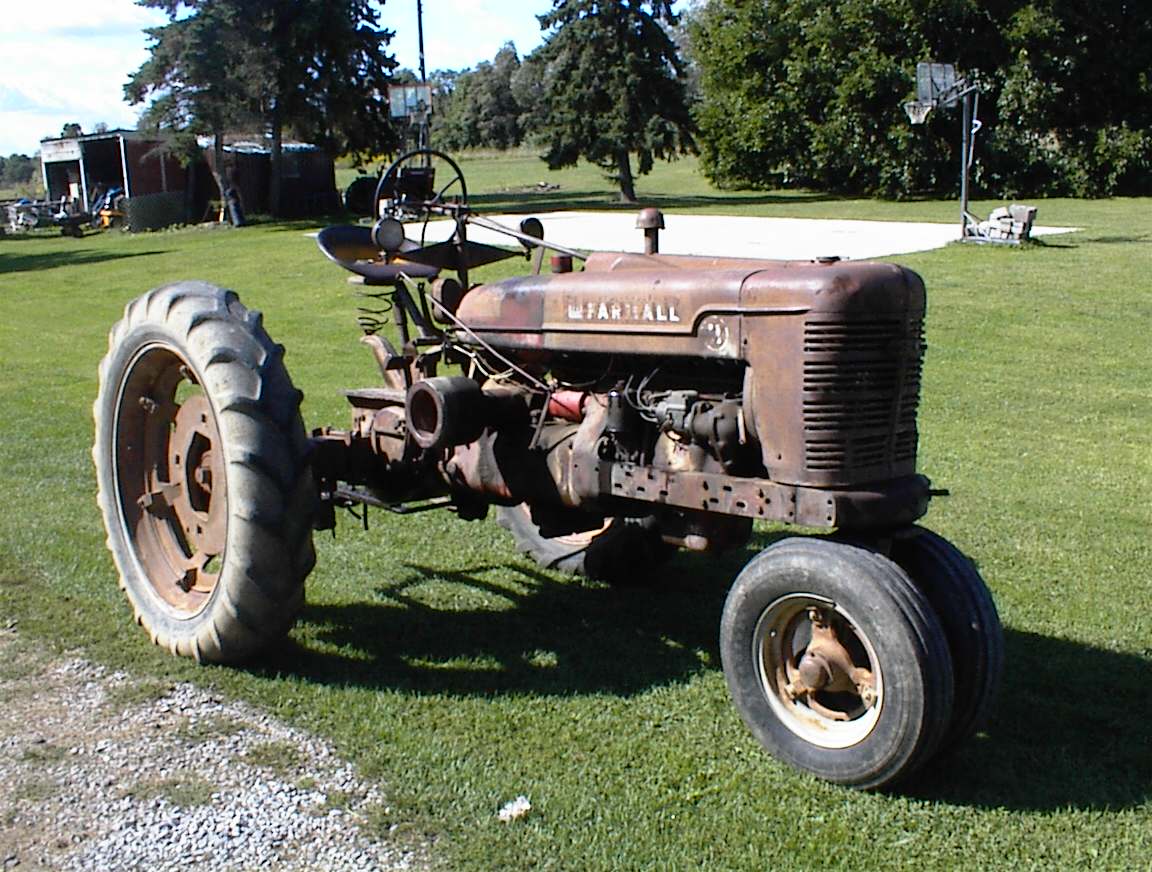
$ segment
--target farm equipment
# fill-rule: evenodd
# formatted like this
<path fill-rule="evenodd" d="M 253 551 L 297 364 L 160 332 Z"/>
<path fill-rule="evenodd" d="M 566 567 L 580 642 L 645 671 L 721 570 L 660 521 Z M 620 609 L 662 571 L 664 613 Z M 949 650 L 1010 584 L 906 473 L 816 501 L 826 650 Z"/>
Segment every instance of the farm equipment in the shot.
<path fill-rule="evenodd" d="M 579 252 L 544 240 L 539 220 L 505 228 L 472 210 L 460 168 L 444 154 L 421 149 L 401 157 L 378 179 L 372 225 L 332 226 L 319 233 L 319 248 L 361 283 L 360 327 L 379 368 L 379 384 L 346 391 L 353 423 L 306 433 L 281 348 L 232 292 L 194 281 L 158 287 L 128 305 L 101 365 L 94 454 L 108 542 L 135 615 L 157 644 L 198 661 L 236 662 L 260 652 L 292 627 L 314 559 L 312 530 L 333 527 L 337 507 L 376 506 L 403 513 L 447 507 L 469 521 L 494 513 L 521 549 L 546 566 L 621 584 L 652 573 L 678 549 L 713 551 L 747 544 L 756 521 L 820 529 L 829 535 L 791 536 L 766 547 L 740 572 L 726 598 L 719 649 L 730 694 L 749 729 L 769 752 L 795 766 L 835 782 L 873 789 L 903 777 L 976 732 L 989 713 L 1001 670 L 1004 643 L 993 599 L 971 561 L 945 539 L 917 525 L 936 492 L 916 468 L 925 291 L 919 275 L 893 264 L 836 260 L 788 262 L 660 254 L 660 213 L 642 212 L 646 254 Z M 531 260 L 531 273 L 485 284 L 470 283 L 472 270 L 517 255 Z M 517 249 L 482 244 L 467 238 L 472 227 L 501 231 Z M 452 230 L 445 240 L 427 241 L 438 226 Z"/>
<path fill-rule="evenodd" d="M 89 222 L 91 216 L 82 212 L 73 212 L 69 207 L 67 199 L 63 198 L 59 201 L 35 201 L 25 198 L 6 205 L 8 231 L 13 233 L 30 231 L 39 228 L 54 225 L 59 227 L 62 235 L 79 238 L 83 237 L 83 226 Z"/>
<path fill-rule="evenodd" d="M 115 186 L 99 192 L 93 203 L 91 210 L 93 227 L 101 229 L 126 229 L 126 210 L 127 198 L 122 187 Z"/>

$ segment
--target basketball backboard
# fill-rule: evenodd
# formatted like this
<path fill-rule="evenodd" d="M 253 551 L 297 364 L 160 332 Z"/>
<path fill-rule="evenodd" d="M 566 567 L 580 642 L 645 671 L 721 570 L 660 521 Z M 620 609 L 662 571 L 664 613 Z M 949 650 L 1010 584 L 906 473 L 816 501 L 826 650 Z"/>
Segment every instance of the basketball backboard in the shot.
<path fill-rule="evenodd" d="M 916 70 L 917 102 L 940 106 L 950 106 L 956 103 L 956 72 L 953 64 L 919 62 Z"/>
<path fill-rule="evenodd" d="M 391 118 L 416 118 L 425 113 L 430 113 L 432 109 L 432 101 L 431 86 L 426 84 L 407 84 L 405 85 L 391 85 L 388 90 L 389 106 L 389 113 Z"/>

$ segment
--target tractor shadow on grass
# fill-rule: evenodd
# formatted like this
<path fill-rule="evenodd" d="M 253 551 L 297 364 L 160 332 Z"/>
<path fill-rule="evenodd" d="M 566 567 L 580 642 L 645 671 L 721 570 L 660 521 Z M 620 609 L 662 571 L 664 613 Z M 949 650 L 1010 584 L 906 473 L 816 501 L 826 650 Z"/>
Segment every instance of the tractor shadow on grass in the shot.
<path fill-rule="evenodd" d="M 959 806 L 1040 811 L 1068 809 L 1114 810 L 1139 806 L 1152 797 L 1152 665 L 1148 657 L 1119 653 L 1030 632 L 1006 631 L 1006 671 L 998 702 L 986 735 L 981 735 L 929 766 L 903 791 L 906 795 Z"/>
<path fill-rule="evenodd" d="M 103 251 L 92 249 L 80 249 L 72 251 L 66 250 L 28 254 L 0 253 L 0 273 L 32 272 L 60 267 L 82 266 L 129 258 L 137 258 L 168 253 L 163 250 L 153 250 L 137 252 L 123 252 Z"/>
<path fill-rule="evenodd" d="M 403 576 L 377 587 L 375 600 L 344 604 L 306 605 L 293 642 L 263 666 L 275 673 L 287 671 L 312 682 L 481 697 L 504 693 L 554 695 L 607 693 L 628 696 L 657 686 L 683 681 L 700 672 L 720 669 L 717 642 L 721 610 L 729 583 L 755 551 L 742 549 L 718 559 L 680 554 L 660 571 L 657 588 L 616 588 L 557 576 L 523 561 L 445 570 L 409 563 Z M 428 604 L 428 587 L 434 586 L 437 608 Z"/>
<path fill-rule="evenodd" d="M 344 604 L 307 605 L 294 635 L 255 671 L 272 675 L 290 674 L 318 684 L 457 696 L 608 694 L 627 697 L 720 669 L 717 638 L 721 611 L 730 582 L 754 554 L 785 534 L 757 535 L 747 547 L 718 558 L 679 554 L 661 573 L 658 587 L 620 589 L 564 578 L 522 561 L 444 569 L 409 562 L 399 576 L 377 587 L 374 599 Z M 904 797 L 973 808 L 1039 811 L 1070 809 L 1113 810 L 1140 806 L 1152 795 L 1152 687 L 1149 657 L 1115 652 L 1030 632 L 1006 631 L 1006 675 L 988 731 L 940 757 L 892 792 Z"/>

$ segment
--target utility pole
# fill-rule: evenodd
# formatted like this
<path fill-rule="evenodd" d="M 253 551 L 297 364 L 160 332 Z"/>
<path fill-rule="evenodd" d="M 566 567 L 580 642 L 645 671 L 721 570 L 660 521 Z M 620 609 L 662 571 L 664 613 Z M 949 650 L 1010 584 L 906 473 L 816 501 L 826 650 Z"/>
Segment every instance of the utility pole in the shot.
<path fill-rule="evenodd" d="M 418 49 L 419 55 L 419 67 L 421 86 L 427 86 L 427 81 L 424 46 L 422 4 L 422 0 L 417 0 Z M 418 147 L 425 149 L 429 147 L 429 125 L 428 114 L 430 110 L 430 105 L 421 112 L 418 131 Z M 426 155 L 424 165 L 429 165 L 429 159 Z"/>
<path fill-rule="evenodd" d="M 422 14 L 422 0 L 417 0 L 418 47 L 419 55 L 419 67 L 421 84 L 427 84 L 425 61 L 424 44 Z"/>

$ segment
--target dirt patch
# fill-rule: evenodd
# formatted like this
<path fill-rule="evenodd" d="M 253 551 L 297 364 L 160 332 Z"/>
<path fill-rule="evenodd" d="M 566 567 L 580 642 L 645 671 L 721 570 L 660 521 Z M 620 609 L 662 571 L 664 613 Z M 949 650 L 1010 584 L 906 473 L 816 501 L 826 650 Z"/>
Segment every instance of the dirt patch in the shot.
<path fill-rule="evenodd" d="M 192 685 L 164 683 L 107 670 L 80 658 L 52 657 L 10 628 L 0 631 L 0 872 L 12 869 L 100 870 L 241 870 L 253 868 L 351 870 L 426 869 L 429 846 L 388 838 L 398 826 L 379 823 L 393 817 L 379 786 L 363 779 L 325 743 L 246 705 L 222 700 Z"/>

